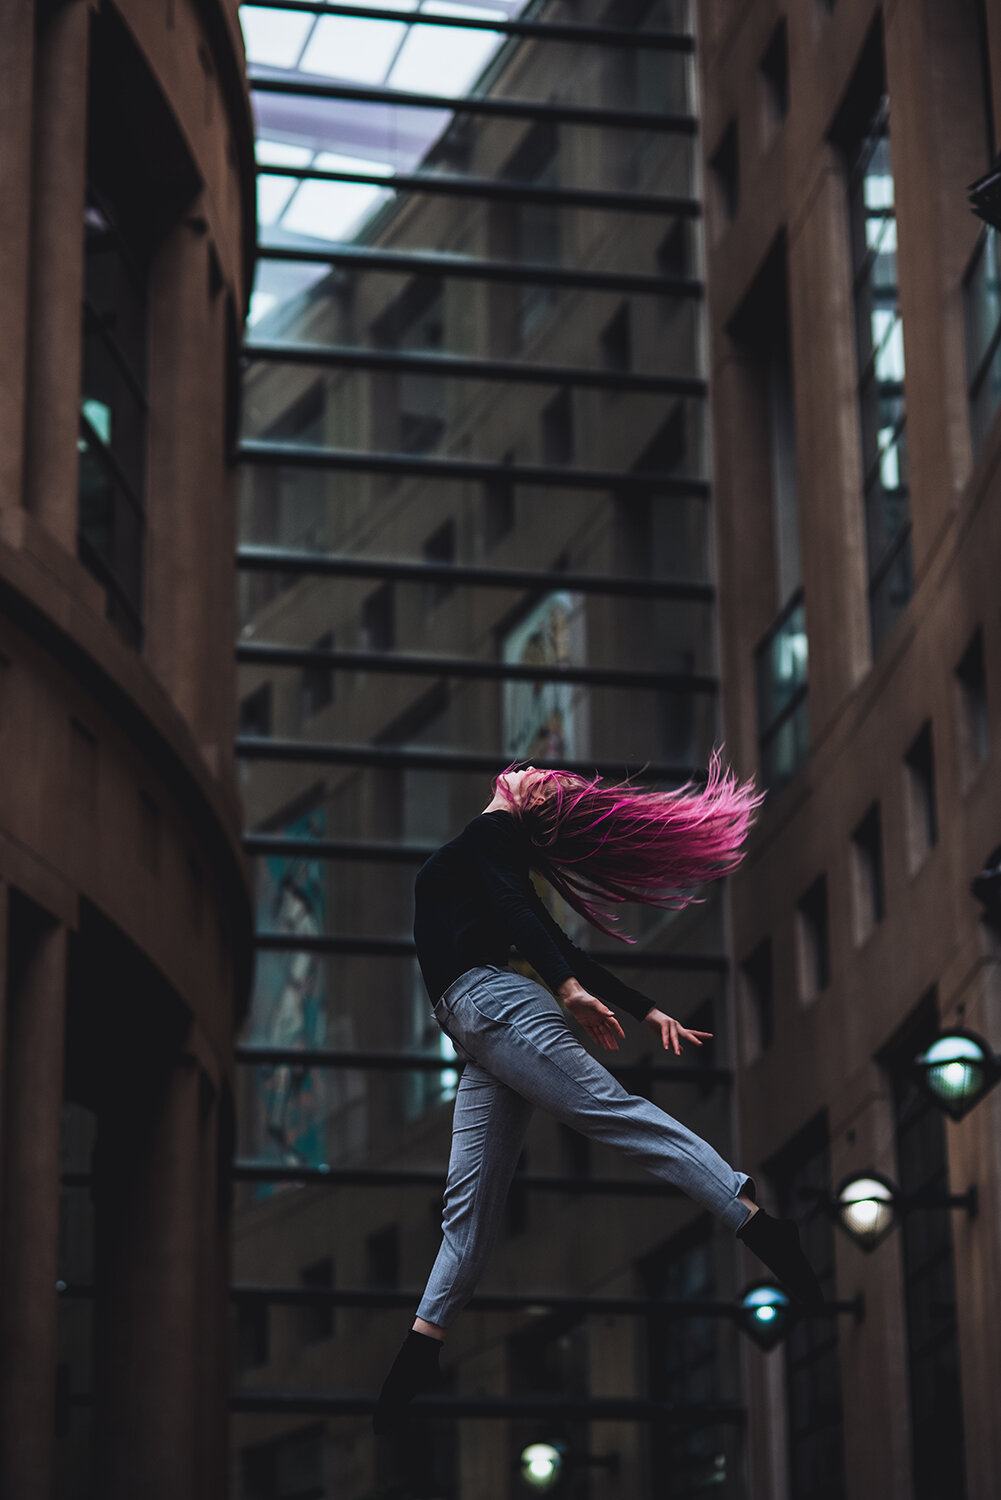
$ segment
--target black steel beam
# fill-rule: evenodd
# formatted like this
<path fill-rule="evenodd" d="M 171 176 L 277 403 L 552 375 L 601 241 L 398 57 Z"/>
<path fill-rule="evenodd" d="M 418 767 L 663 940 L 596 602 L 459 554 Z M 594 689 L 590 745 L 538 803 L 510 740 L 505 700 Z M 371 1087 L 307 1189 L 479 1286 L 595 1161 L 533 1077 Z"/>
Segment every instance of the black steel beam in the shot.
<path fill-rule="evenodd" d="M 540 665 L 485 659 L 450 657 L 393 651 L 366 651 L 297 646 L 269 642 L 239 641 L 234 649 L 238 663 L 274 667 L 291 667 L 491 681 L 518 681 L 536 683 L 567 683 L 609 688 L 636 689 L 681 693 L 712 694 L 718 690 L 716 677 L 693 673 L 567 665 Z"/>
<path fill-rule="evenodd" d="M 616 577 L 551 570 L 521 569 L 336 555 L 244 543 L 236 552 L 237 567 L 250 571 L 280 571 L 313 575 L 397 581 L 403 583 L 426 583 L 545 592 L 558 590 L 601 595 L 656 599 L 709 604 L 715 600 L 715 590 L 711 584 L 643 577 Z"/>
<path fill-rule="evenodd" d="M 385 745 L 301 741 L 268 736 L 241 735 L 235 741 L 236 753 L 245 759 L 420 770 L 443 770 L 493 775 L 504 768 L 507 760 L 502 751 L 480 752 Z M 531 764 L 540 769 L 560 769 L 608 778 L 629 777 L 644 781 L 657 781 L 681 784 L 702 773 L 691 767 L 648 762 L 637 766 L 601 761 L 563 760 L 558 762 L 536 757 Z"/>
<path fill-rule="evenodd" d="M 371 8 L 339 3 L 327 4 L 322 0 L 263 0 L 249 0 L 271 9 L 295 11 L 325 16 L 337 16 L 390 22 L 410 26 L 418 24 L 465 30 L 482 30 L 518 37 L 529 37 L 542 41 L 594 44 L 604 47 L 638 48 L 692 54 L 695 50 L 694 36 L 686 33 L 640 30 L 615 27 L 539 22 L 515 18 L 481 18 L 470 16 L 455 17 L 424 11 L 405 11 L 375 7 Z"/>
<path fill-rule="evenodd" d="M 704 294 L 704 283 L 696 278 L 639 273 L 613 272 L 527 262 L 521 263 L 483 259 L 444 251 L 410 251 L 379 249 L 341 243 L 325 248 L 258 245 L 257 263 L 268 261 L 325 265 L 358 271 L 402 274 L 406 276 L 422 275 L 518 284 L 526 283 L 601 292 L 621 292 L 700 300 Z"/>
<path fill-rule="evenodd" d="M 555 101 L 534 101 L 476 94 L 453 96 L 395 89 L 384 85 L 366 85 L 331 79 L 305 78 L 299 75 L 275 75 L 253 72 L 248 79 L 253 92 L 382 105 L 398 108 L 446 110 L 452 113 L 508 119 L 540 120 L 602 128 L 628 129 L 693 136 L 698 132 L 698 118 L 694 115 L 659 111 L 610 109 Z"/>
<path fill-rule="evenodd" d="M 414 1408 L 429 1417 L 555 1420 L 562 1419 L 649 1422 L 689 1428 L 719 1424 L 741 1425 L 746 1419 L 745 1408 L 729 1402 L 669 1403 L 642 1398 L 486 1397 L 442 1396 L 416 1398 Z M 230 1412 L 278 1413 L 322 1416 L 360 1416 L 374 1411 L 376 1396 L 250 1389 L 233 1392 L 230 1397 Z"/>
<path fill-rule="evenodd" d="M 344 956 L 389 957 L 409 957 L 416 952 L 413 940 L 405 937 L 357 938 L 283 932 L 257 932 L 254 939 L 254 947 L 263 951 L 291 951 Z M 726 973 L 727 962 L 724 958 L 703 954 L 690 955 L 629 948 L 618 950 L 592 950 L 592 958 L 610 967 L 654 969 L 666 972 L 701 973 Z"/>
<path fill-rule="evenodd" d="M 702 214 L 701 202 L 694 198 L 608 190 L 550 186 L 499 179 L 468 177 L 450 173 L 420 172 L 387 174 L 344 169 L 336 170 L 313 167 L 281 166 L 258 162 L 258 175 L 263 176 L 377 186 L 388 191 L 516 203 L 520 206 L 536 204 L 564 208 L 659 215 L 665 217 L 694 219 Z"/>
<path fill-rule="evenodd" d="M 715 1299 L 662 1298 L 531 1293 L 475 1293 L 467 1306 L 473 1310 L 488 1312 L 556 1312 L 582 1315 L 650 1316 L 658 1313 L 681 1317 L 718 1317 L 737 1320 L 743 1312 L 735 1302 Z M 349 1290 L 252 1284 L 233 1284 L 230 1289 L 231 1300 L 238 1302 L 288 1306 L 322 1306 L 359 1308 L 414 1307 L 420 1302 L 422 1290 Z M 83 1298 L 94 1289 L 83 1286 L 64 1289 L 62 1296 Z"/>
<path fill-rule="evenodd" d="M 429 1188 L 443 1193 L 446 1177 L 446 1167 L 431 1169 L 403 1168 L 348 1168 L 292 1165 L 237 1158 L 233 1166 L 233 1176 L 239 1182 L 297 1182 L 305 1184 L 345 1187 L 398 1187 Z M 515 1174 L 512 1186 L 546 1192 L 565 1192 L 573 1195 L 647 1198 L 684 1197 L 681 1189 L 660 1179 L 592 1178 L 579 1176 Z"/>
<path fill-rule="evenodd" d="M 246 853 L 253 855 L 285 855 L 309 859 L 331 859 L 362 862 L 422 864 L 434 851 L 434 847 L 382 841 L 319 839 L 267 833 L 249 833 L 244 835 L 243 844 Z"/>
<path fill-rule="evenodd" d="M 703 399 L 709 391 L 705 380 L 694 377 L 617 371 L 579 366 L 555 366 L 517 361 L 485 359 L 457 355 L 363 347 L 334 346 L 305 342 L 258 342 L 251 340 L 243 345 L 243 354 L 251 361 L 337 368 L 341 370 L 364 370 L 454 378 L 601 389 L 619 392 L 674 395 L 682 398 Z"/>
<path fill-rule="evenodd" d="M 235 1047 L 236 1064 L 309 1067 L 356 1068 L 375 1071 L 416 1071 L 437 1072 L 455 1070 L 459 1065 L 458 1060 L 399 1051 L 342 1051 L 318 1048 L 287 1048 L 248 1044 Z M 713 1084 L 732 1082 L 730 1069 L 691 1064 L 659 1065 L 642 1060 L 634 1063 L 605 1066 L 613 1076 L 659 1083 Z"/>
<path fill-rule="evenodd" d="M 236 452 L 240 461 L 260 465 L 355 473 L 376 473 L 402 477 L 481 482 L 502 479 L 512 483 L 561 489 L 612 492 L 620 494 L 642 493 L 691 499 L 706 499 L 711 491 L 707 480 L 693 476 L 662 473 L 606 471 L 565 466 L 510 464 L 504 462 L 321 447 L 294 443 L 244 439 Z"/>

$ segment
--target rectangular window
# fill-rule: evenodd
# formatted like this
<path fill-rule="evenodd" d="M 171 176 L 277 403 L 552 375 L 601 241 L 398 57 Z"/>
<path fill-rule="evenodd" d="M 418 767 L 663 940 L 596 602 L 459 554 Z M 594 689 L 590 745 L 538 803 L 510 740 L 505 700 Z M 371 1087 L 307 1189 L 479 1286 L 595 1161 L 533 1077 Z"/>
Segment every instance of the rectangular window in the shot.
<path fill-rule="evenodd" d="M 737 120 L 731 120 L 725 129 L 718 145 L 710 158 L 709 164 L 716 191 L 720 212 L 725 221 L 731 221 L 737 213 L 740 193 Z"/>
<path fill-rule="evenodd" d="M 881 824 L 879 804 L 874 802 L 852 834 L 853 876 L 856 943 L 861 944 L 884 918 L 885 908 Z"/>
<path fill-rule="evenodd" d="M 929 719 L 922 727 L 906 753 L 904 760 L 908 839 L 909 869 L 913 873 L 923 864 L 928 852 L 937 844 L 938 834 L 932 726 Z"/>
<path fill-rule="evenodd" d="M 602 332 L 601 339 L 601 361 L 605 369 L 618 372 L 628 372 L 632 366 L 631 343 L 630 312 L 629 304 L 624 302 Z"/>
<path fill-rule="evenodd" d="M 787 23 L 784 16 L 774 28 L 768 45 L 760 60 L 759 67 L 765 87 L 769 111 L 774 121 L 779 122 L 786 118 L 789 108 L 789 68 Z"/>
<path fill-rule="evenodd" d="M 433 564 L 452 565 L 456 560 L 456 527 L 454 519 L 450 518 L 437 528 L 425 541 L 422 548 L 423 561 Z M 453 593 L 454 585 L 450 580 L 433 580 L 426 585 L 426 605 L 429 610 L 434 608 Z"/>
<path fill-rule="evenodd" d="M 457 1054 L 448 1036 L 441 1030 L 431 1010 L 418 965 L 414 959 L 411 984 L 411 1023 L 407 1040 L 409 1050 L 418 1055 L 429 1056 L 448 1061 L 456 1060 Z M 456 1067 L 412 1072 L 406 1075 L 407 1088 L 404 1101 L 406 1119 L 415 1119 L 439 1104 L 455 1098 L 459 1075 Z"/>
<path fill-rule="evenodd" d="M 903 1217 L 901 1240 L 908 1353 L 914 1500 L 966 1500 L 964 1440 L 952 1228 L 954 1220 L 948 1210 L 918 1211 Z M 935 994 L 932 990 L 880 1059 L 892 1082 L 895 1131 L 897 1183 L 904 1194 L 950 1192 L 945 1120 L 939 1108 L 906 1077 L 905 1065 L 932 1042 L 939 1029 Z"/>
<path fill-rule="evenodd" d="M 399 1287 L 400 1257 L 399 1226 L 394 1223 L 365 1236 L 365 1249 L 366 1283 L 368 1287 L 391 1290 Z"/>
<path fill-rule="evenodd" d="M 872 649 L 875 653 L 905 607 L 913 590 L 907 469 L 904 341 L 897 276 L 897 226 L 894 182 L 890 150 L 889 107 L 881 51 L 876 96 L 845 148 L 848 172 L 865 517 Z M 866 71 L 867 87 L 873 88 L 871 72 Z"/>
<path fill-rule="evenodd" d="M 774 1039 L 773 953 L 771 939 L 766 937 L 741 964 L 741 974 L 745 1005 L 746 1033 L 749 1045 L 749 1060 L 753 1060 L 768 1048 Z"/>
<path fill-rule="evenodd" d="M 762 781 L 769 790 L 778 790 L 789 781 L 806 761 L 809 750 L 809 730 L 807 688 L 808 649 L 803 593 L 798 589 L 755 651 L 758 724 L 759 761 Z"/>
<path fill-rule="evenodd" d="M 550 466 L 564 466 L 572 463 L 574 455 L 574 439 L 572 394 L 569 389 L 563 389 L 543 408 L 541 430 L 543 463 Z"/>
<path fill-rule="evenodd" d="M 269 737 L 272 733 L 273 723 L 272 684 L 267 681 L 242 699 L 239 706 L 238 731 L 241 736 Z"/>
<path fill-rule="evenodd" d="M 446 381 L 434 373 L 398 371 L 379 374 L 375 384 L 374 447 L 418 455 L 438 448 L 446 423 Z M 444 285 L 439 278 L 415 277 L 373 325 L 373 341 L 377 347 L 408 353 L 441 353 L 444 347 Z"/>
<path fill-rule="evenodd" d="M 395 615 L 393 585 L 387 582 L 368 595 L 363 604 L 361 614 L 361 649 L 372 651 L 390 651 L 395 644 Z"/>
<path fill-rule="evenodd" d="M 334 1305 L 326 1299 L 303 1304 L 300 1310 L 300 1335 L 303 1342 L 307 1344 L 323 1341 L 334 1336 L 336 1329 Z M 321 1292 L 333 1290 L 334 1284 L 334 1265 L 332 1257 L 328 1256 L 302 1269 L 300 1273 L 300 1285 L 307 1290 Z"/>
<path fill-rule="evenodd" d="M 107 615 L 133 647 L 141 648 L 144 571 L 147 416 L 147 304 L 146 273 L 118 224 L 115 210 L 90 184 L 88 188 L 84 220 L 84 284 L 78 480 L 78 558 L 107 590 Z"/>
<path fill-rule="evenodd" d="M 964 280 L 964 302 L 969 400 L 972 443 L 975 453 L 980 451 L 1001 404 L 1001 234 L 989 224 L 982 230 Z"/>
<path fill-rule="evenodd" d="M 960 762 L 964 785 L 968 785 L 989 755 L 989 728 L 986 673 L 982 630 L 978 628 L 971 639 L 955 671 L 955 680 L 957 700 Z"/>
<path fill-rule="evenodd" d="M 718 1295 L 712 1224 L 702 1215 L 690 1227 L 645 1258 L 636 1267 L 643 1294 L 669 1305 L 653 1310 L 646 1320 L 649 1396 L 665 1402 L 719 1401 L 725 1393 L 727 1340 L 719 1317 L 678 1316 L 669 1304 L 678 1301 L 711 1301 Z M 738 1459 L 734 1428 L 655 1422 L 650 1425 L 651 1471 L 658 1476 L 657 1497 L 690 1497 L 730 1492 Z"/>
<path fill-rule="evenodd" d="M 844 1443 L 838 1319 L 805 1319 L 794 1322 L 785 1341 L 785 1363 L 789 1465 L 789 1496 L 819 1500 L 842 1500 L 845 1495 L 844 1466 Z M 834 1226 L 813 1189 L 829 1189 L 831 1178 L 827 1121 L 822 1115 L 805 1128 L 771 1164 L 768 1172 L 775 1182 L 779 1212 L 798 1219 L 804 1248 L 828 1299 L 836 1297 Z"/>
<path fill-rule="evenodd" d="M 483 482 L 484 545 L 488 551 L 513 532 L 517 515 L 514 481 L 500 474 Z M 508 451 L 501 460 L 504 465 L 514 463 L 514 452 Z"/>
<path fill-rule="evenodd" d="M 804 1004 L 813 1001 L 830 983 L 830 953 L 827 882 L 824 874 L 816 878 L 797 904 L 797 946 L 800 997 Z"/>
<path fill-rule="evenodd" d="M 333 702 L 335 698 L 335 675 L 333 669 L 327 665 L 319 664 L 303 668 L 300 686 L 300 707 L 302 721 L 308 721 Z M 328 630 L 313 642 L 313 649 L 327 651 L 334 650 L 334 633 Z"/>

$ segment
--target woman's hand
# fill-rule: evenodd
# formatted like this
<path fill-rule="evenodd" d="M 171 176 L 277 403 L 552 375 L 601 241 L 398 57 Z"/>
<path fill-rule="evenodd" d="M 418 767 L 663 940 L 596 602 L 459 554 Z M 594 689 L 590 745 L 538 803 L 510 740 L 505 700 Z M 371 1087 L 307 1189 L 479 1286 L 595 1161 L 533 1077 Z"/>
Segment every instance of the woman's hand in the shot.
<path fill-rule="evenodd" d="M 643 1017 L 644 1022 L 661 1040 L 665 1050 L 674 1051 L 676 1055 L 681 1055 L 681 1041 L 689 1041 L 696 1045 L 702 1046 L 702 1039 L 710 1039 L 713 1034 L 708 1032 L 691 1030 L 684 1027 L 676 1020 L 654 1007 Z"/>
<path fill-rule="evenodd" d="M 624 1032 L 614 1013 L 598 999 L 586 992 L 576 979 L 565 980 L 557 989 L 557 995 L 575 1020 L 583 1027 L 594 1040 L 607 1050 L 619 1050 L 619 1038 L 624 1038 Z"/>

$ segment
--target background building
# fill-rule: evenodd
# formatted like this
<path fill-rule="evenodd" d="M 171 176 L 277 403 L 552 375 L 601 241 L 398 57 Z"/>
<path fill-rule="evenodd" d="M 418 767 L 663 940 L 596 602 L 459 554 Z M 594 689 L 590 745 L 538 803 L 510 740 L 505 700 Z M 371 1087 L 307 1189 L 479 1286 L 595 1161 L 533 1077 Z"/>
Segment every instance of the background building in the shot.
<path fill-rule="evenodd" d="M 252 132 L 235 5 L 46 3 L 4 5 L 0 21 L 0 1024 L 2 1147 L 0 1166 L 0 1493 L 13 1498 L 222 1495 L 225 1486 L 226 1326 L 233 1107 L 232 1033 L 249 997 L 251 915 L 233 756 L 234 468 L 237 350 L 254 250 Z"/>
<path fill-rule="evenodd" d="M 533 1438 L 568 1444 L 565 1494 L 654 1493 L 663 1481 L 737 1495 L 742 1485 L 736 1329 L 727 1317 L 679 1315 L 678 1299 L 733 1297 L 733 1241 L 637 1169 L 539 1117 L 485 1289 L 513 1300 L 466 1314 L 449 1341 L 450 1405 L 403 1442 L 373 1444 L 367 1407 L 405 1331 L 436 1250 L 455 1072 L 430 1013 L 410 943 L 413 874 L 425 855 L 486 805 L 491 777 L 513 757 L 644 773 L 666 785 L 704 764 L 718 731 L 704 372 L 693 21 L 685 4 L 654 4 L 423 9 L 391 19 L 243 8 L 258 131 L 260 255 L 247 352 L 241 504 L 241 782 L 257 885 L 257 979 L 241 1054 L 233 1490 L 244 1495 L 523 1495 L 518 1455 Z M 678 918 L 632 914 L 638 949 L 614 952 L 637 984 L 717 1035 L 716 1052 L 676 1076 L 639 1025 L 616 1061 L 648 1061 L 634 1081 L 729 1151 L 728 1050 L 721 909 L 717 894 Z"/>
<path fill-rule="evenodd" d="M 944 1026 L 960 1021 L 999 1047 L 998 936 L 969 887 L 1001 833 L 999 546 L 999 321 L 997 235 L 970 215 L 966 188 L 994 159 L 1001 92 L 1001 17 L 986 3 L 812 3 L 707 5 L 701 53 L 709 198 L 708 258 L 722 677 L 729 746 L 745 774 L 757 768 L 774 790 L 730 893 L 738 1007 L 738 1115 L 744 1162 L 809 1221 L 814 1253 L 840 1297 L 865 1293 L 865 1322 L 840 1321 L 838 1338 L 797 1332 L 783 1357 L 748 1355 L 749 1471 L 754 1495 L 984 1497 L 998 1492 L 1001 1458 L 994 1409 L 998 1370 L 999 1096 L 993 1095 L 955 1124 L 913 1089 L 902 1069 Z M 869 1257 L 834 1229 L 803 1188 L 832 1187 L 862 1169 L 880 1170 L 909 1192 L 978 1189 L 978 1216 L 940 1209 L 915 1212 Z"/>

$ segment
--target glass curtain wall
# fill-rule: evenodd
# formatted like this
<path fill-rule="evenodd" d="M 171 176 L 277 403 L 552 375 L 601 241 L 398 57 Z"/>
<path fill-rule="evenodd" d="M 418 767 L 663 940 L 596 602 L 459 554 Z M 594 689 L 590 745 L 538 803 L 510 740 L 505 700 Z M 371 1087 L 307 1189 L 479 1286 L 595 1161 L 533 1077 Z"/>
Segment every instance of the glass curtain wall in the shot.
<path fill-rule="evenodd" d="M 257 904 L 257 968 L 251 1011 L 241 1042 L 236 1253 L 234 1470 L 241 1495 L 459 1495 L 491 1455 L 484 1496 L 520 1493 L 502 1370 L 482 1372 L 476 1349 L 518 1332 L 525 1309 L 484 1315 L 451 1365 L 453 1414 L 463 1418 L 472 1393 L 498 1392 L 475 1422 L 423 1423 L 403 1480 L 375 1448 L 365 1406 L 398 1346 L 435 1253 L 457 1061 L 431 1019 L 411 941 L 413 875 L 426 856 L 485 806 L 490 778 L 514 758 L 677 785 L 705 763 L 718 732 L 702 332 L 693 16 L 686 0 L 584 0 L 574 5 L 501 0 L 405 0 L 388 8 L 284 1 L 242 8 L 258 135 L 259 259 L 245 352 L 239 557 L 239 764 Z M 682 1017 L 710 1001 L 722 1019 L 723 955 L 718 903 L 711 899 L 681 915 L 635 912 L 622 919 L 637 946 L 596 941 L 595 951 Z M 527 1147 L 522 1197 L 494 1262 L 517 1292 L 560 1283 L 560 1271 L 542 1274 L 544 1233 L 567 1234 L 568 1175 L 542 1121 Z M 642 1215 L 664 1188 L 598 1153 L 582 1213 Z M 699 1124 L 725 1150 L 729 1099 L 722 1083 Z M 599 1235 L 581 1251 L 580 1278 L 607 1276 Z M 589 1397 L 574 1387 L 576 1442 L 588 1443 Z M 658 1102 L 673 1107 L 665 1065 L 645 1071 Z M 653 1049 L 650 1034 L 634 1026 L 624 1064 Z M 577 942 L 589 936 L 557 906 Z M 583 1467 L 573 1493 L 591 1493 Z"/>

